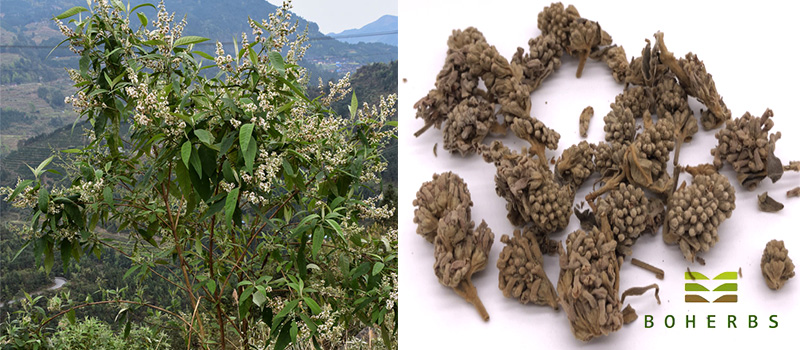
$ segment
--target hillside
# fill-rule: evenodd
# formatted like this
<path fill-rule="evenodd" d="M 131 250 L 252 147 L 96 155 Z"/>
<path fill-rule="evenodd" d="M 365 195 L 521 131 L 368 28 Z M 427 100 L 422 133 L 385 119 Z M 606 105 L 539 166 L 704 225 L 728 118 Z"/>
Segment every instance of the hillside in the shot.
<path fill-rule="evenodd" d="M 353 44 L 361 42 L 368 43 L 382 43 L 395 46 L 398 46 L 398 17 L 391 15 L 384 15 L 375 21 L 357 29 L 351 29 L 343 31 L 339 33 L 331 33 L 327 34 L 339 41 Z"/>

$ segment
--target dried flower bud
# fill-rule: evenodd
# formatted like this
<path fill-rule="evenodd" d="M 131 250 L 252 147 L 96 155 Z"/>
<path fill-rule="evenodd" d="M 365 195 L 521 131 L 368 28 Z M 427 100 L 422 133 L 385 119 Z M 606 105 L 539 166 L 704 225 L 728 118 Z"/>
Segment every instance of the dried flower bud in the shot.
<path fill-rule="evenodd" d="M 414 221 L 417 225 L 417 233 L 421 235 L 428 241 L 432 243 L 436 236 L 439 224 L 441 218 L 445 216 L 448 212 L 460 207 L 464 207 L 469 216 L 472 203 L 469 191 L 465 182 L 457 175 L 451 172 L 447 172 L 442 174 L 434 174 L 432 181 L 426 182 L 421 186 L 413 203 L 417 208 L 414 213 Z"/>
<path fill-rule="evenodd" d="M 605 140 L 608 142 L 613 142 L 623 144 L 628 144 L 632 142 L 636 135 L 636 124 L 634 115 L 632 110 L 619 104 L 613 103 L 611 106 L 611 111 L 603 118 L 604 122 Z"/>
<path fill-rule="evenodd" d="M 569 43 L 565 48 L 568 53 L 572 56 L 578 56 L 579 60 L 579 65 L 576 73 L 576 77 L 580 78 L 586 60 L 589 56 L 589 53 L 600 46 L 610 45 L 612 41 L 611 37 L 607 32 L 603 31 L 597 22 L 581 18 L 571 21 L 569 29 Z"/>
<path fill-rule="evenodd" d="M 481 145 L 481 153 L 486 161 L 495 163 L 497 170 L 495 177 L 496 193 L 507 201 L 508 219 L 516 226 L 524 226 L 531 223 L 537 231 L 549 233 L 557 231 L 566 227 L 569 221 L 574 191 L 570 186 L 559 186 L 556 182 L 552 173 L 546 165 L 534 158 L 527 155 L 527 150 L 523 149 L 522 153 L 511 151 L 498 141 L 494 141 L 491 146 Z"/>
<path fill-rule="evenodd" d="M 701 111 L 701 122 L 705 130 L 715 129 L 731 118 L 731 113 L 726 106 L 722 98 L 717 91 L 713 80 L 711 74 L 707 73 L 704 63 L 693 54 L 691 52 L 686 54 L 685 58 L 676 59 L 672 53 L 668 51 L 664 43 L 663 32 L 656 32 L 655 36 L 659 50 L 659 57 L 664 64 L 676 75 L 682 86 L 688 94 L 695 97 L 709 109 L 706 111 Z"/>
<path fill-rule="evenodd" d="M 645 195 L 642 189 L 629 184 L 620 183 L 617 189 L 609 191 L 606 196 L 598 200 L 595 216 L 597 218 L 603 217 L 608 219 L 613 237 L 617 242 L 617 253 L 622 256 L 630 256 L 632 252 L 631 248 L 646 227 L 648 215 L 648 199 Z"/>
<path fill-rule="evenodd" d="M 539 13 L 537 18 L 538 26 L 543 35 L 553 35 L 555 42 L 566 50 L 569 45 L 570 32 L 570 28 L 573 21 L 577 20 L 580 16 L 576 8 L 571 4 L 565 9 L 561 2 L 553 3 L 549 6 L 544 8 L 542 12 Z"/>
<path fill-rule="evenodd" d="M 525 305 L 530 302 L 540 305 L 548 305 L 558 310 L 558 297 L 552 283 L 547 276 L 544 270 L 542 253 L 539 248 L 538 238 L 535 232 L 527 228 L 522 232 L 515 230 L 512 237 L 503 234 L 501 241 L 506 245 L 501 252 L 497 264 L 499 272 L 499 286 L 505 297 L 515 298 Z"/>
<path fill-rule="evenodd" d="M 444 140 L 443 147 L 453 153 L 459 152 L 462 156 L 476 152 L 478 146 L 496 123 L 493 104 L 481 98 L 472 97 L 463 100 L 452 110 L 448 116 L 448 120 L 443 131 Z"/>
<path fill-rule="evenodd" d="M 539 120 L 529 117 L 523 118 L 515 118 L 510 125 L 510 129 L 520 138 L 527 141 L 531 144 L 531 150 L 544 162 L 546 159 L 544 152 L 546 148 L 554 150 L 558 148 L 558 142 L 560 138 L 560 134 L 547 126 Z"/>
<path fill-rule="evenodd" d="M 457 293 L 475 306 L 485 321 L 489 316 L 477 294 L 477 290 L 471 281 L 472 275 L 486 267 L 491 246 L 495 236 L 484 221 L 474 230 L 474 222 L 469 219 L 469 214 L 464 206 L 450 211 L 442 217 L 434 243 L 435 262 L 434 271 L 441 284 L 453 288 Z"/>
<path fill-rule="evenodd" d="M 784 241 L 774 239 L 767 243 L 762 256 L 761 263 L 762 273 L 769 288 L 775 290 L 779 289 L 791 278 L 795 275 L 792 259 L 788 255 L 788 251 L 784 245 Z"/>
<path fill-rule="evenodd" d="M 590 120 L 594 113 L 593 107 L 589 106 L 582 111 L 579 120 L 579 130 L 581 137 L 586 138 L 588 132 Z"/>
<path fill-rule="evenodd" d="M 687 261 L 694 262 L 697 252 L 707 252 L 719 239 L 718 227 L 725 220 L 730 217 L 735 207 L 735 190 L 726 177 L 717 173 L 710 174 L 699 174 L 694 176 L 692 185 L 688 186 L 683 185 L 669 198 L 665 229 L 663 233 L 663 238 L 666 243 L 671 244 L 678 243 L 683 254 Z"/>
<path fill-rule="evenodd" d="M 749 190 L 755 189 L 759 182 L 768 176 L 775 182 L 783 173 L 783 167 L 779 159 L 774 156 L 775 143 L 781 136 L 780 132 L 768 134 L 774 124 L 771 118 L 773 114 L 772 109 L 767 109 L 760 118 L 754 116 L 747 112 L 741 117 L 727 122 L 724 127 L 715 135 L 718 141 L 717 146 L 710 151 L 714 158 L 714 166 L 721 167 L 725 161 L 736 171 L 739 182 Z"/>
<path fill-rule="evenodd" d="M 578 189 L 585 180 L 591 176 L 595 169 L 594 157 L 596 145 L 583 141 L 578 144 L 571 146 L 562 152 L 562 154 L 556 162 L 555 167 L 555 175 L 560 184 L 565 185 L 571 185 L 573 189 Z"/>
<path fill-rule="evenodd" d="M 590 58 L 605 62 L 611 70 L 612 76 L 617 83 L 625 83 L 629 69 L 629 63 L 624 49 L 622 46 L 612 45 L 601 49 L 592 51 L 590 54 Z"/>
<path fill-rule="evenodd" d="M 568 317 L 573 334 L 576 338 L 585 341 L 619 330 L 624 322 L 619 297 L 619 270 L 621 262 L 615 252 L 617 243 L 611 236 L 610 232 L 604 233 L 596 227 L 589 231 L 578 230 L 568 235 L 566 242 L 566 251 L 560 247 L 559 256 L 561 270 L 557 287 L 561 305 Z"/>
<path fill-rule="evenodd" d="M 536 36 L 536 38 L 529 39 L 529 53 L 525 53 L 523 48 L 519 47 L 513 56 L 511 62 L 512 65 L 517 65 L 522 68 L 523 76 L 522 82 L 529 86 L 531 92 L 537 89 L 546 78 L 562 65 L 561 57 L 563 53 L 562 47 L 557 43 L 554 34 Z"/>

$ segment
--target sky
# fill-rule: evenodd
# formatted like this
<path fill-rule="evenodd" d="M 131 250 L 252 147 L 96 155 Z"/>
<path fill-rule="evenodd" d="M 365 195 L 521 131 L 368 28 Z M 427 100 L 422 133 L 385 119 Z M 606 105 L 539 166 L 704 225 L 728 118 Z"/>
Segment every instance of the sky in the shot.
<path fill-rule="evenodd" d="M 396 0 L 292 0 L 293 12 L 308 20 L 318 24 L 321 32 L 325 34 L 332 33 L 338 33 L 344 30 L 359 28 L 378 19 L 384 15 L 398 15 L 398 6 Z M 269 0 L 270 3 L 280 6 L 281 0 Z"/>

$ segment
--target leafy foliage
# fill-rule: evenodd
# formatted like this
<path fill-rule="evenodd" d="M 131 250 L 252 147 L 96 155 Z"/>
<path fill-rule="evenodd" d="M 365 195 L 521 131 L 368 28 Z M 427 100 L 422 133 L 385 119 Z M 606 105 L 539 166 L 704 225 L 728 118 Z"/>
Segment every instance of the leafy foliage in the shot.
<path fill-rule="evenodd" d="M 79 69 L 69 72 L 79 91 L 67 99 L 91 126 L 89 146 L 72 151 L 76 168 L 69 186 L 48 186 L 45 172 L 52 158 L 31 169 L 35 179 L 4 190 L 13 206 L 32 210 L 27 233 L 38 264 L 51 271 L 58 251 L 64 265 L 106 245 L 122 252 L 132 261 L 130 276 L 167 279 L 192 306 L 152 304 L 140 293 L 124 299 L 110 294 L 106 300 L 78 304 L 47 318 L 42 315 L 32 340 L 47 338 L 47 323 L 78 308 L 114 303 L 124 306 L 119 316 L 126 321 L 128 312 L 145 307 L 170 316 L 174 325 L 181 328 L 188 344 L 203 348 L 265 346 L 281 349 L 291 344 L 334 349 L 359 340 L 352 337 L 366 327 L 378 328 L 387 348 L 396 343 L 397 306 L 396 275 L 397 229 L 386 225 L 395 210 L 382 197 L 380 174 L 387 166 L 380 153 L 396 132 L 386 119 L 394 113 L 395 96 L 381 99 L 378 106 L 353 106 L 351 119 L 332 114 L 329 104 L 342 96 L 348 81 L 339 82 L 328 98 L 309 99 L 304 89 L 305 70 L 296 64 L 306 51 L 303 34 L 291 41 L 290 7 L 286 3 L 264 22 L 249 21 L 254 36 L 234 43 L 232 50 L 218 42 L 214 56 L 194 50 L 202 38 L 183 35 L 184 22 L 176 23 L 161 3 L 153 26 L 132 28 L 128 24 L 133 15 L 118 0 L 96 2 L 88 13 L 74 10 L 57 17 L 70 18 L 69 25 L 57 22 L 72 49 L 80 56 Z M 132 246 L 118 247 L 98 235 L 96 227 L 113 224 L 133 242 Z M 209 58 L 220 72 L 211 78 L 201 74 Z M 157 265 L 166 265 L 170 272 L 165 276 L 157 272 Z M 130 136 L 122 129 L 131 124 Z"/>

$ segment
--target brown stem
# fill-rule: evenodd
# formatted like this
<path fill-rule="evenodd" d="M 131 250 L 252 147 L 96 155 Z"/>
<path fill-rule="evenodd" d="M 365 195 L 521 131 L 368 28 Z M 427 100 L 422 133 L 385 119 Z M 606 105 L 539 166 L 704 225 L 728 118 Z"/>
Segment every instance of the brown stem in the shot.
<path fill-rule="evenodd" d="M 588 56 L 588 52 L 582 52 L 580 55 L 578 68 L 576 74 L 576 78 L 581 78 L 582 74 L 582 69 L 583 71 Z"/>
<path fill-rule="evenodd" d="M 415 137 L 418 137 L 430 128 L 434 123 L 431 121 L 427 122 L 426 123 L 421 129 L 414 133 Z"/>
<path fill-rule="evenodd" d="M 618 186 L 619 184 L 625 177 L 624 173 L 620 172 L 612 178 L 606 182 L 601 188 L 590 193 L 584 198 L 594 210 L 595 208 L 593 204 L 594 199 Z"/>
<path fill-rule="evenodd" d="M 473 284 L 472 285 L 471 279 L 468 278 L 460 283 L 459 288 L 462 289 L 463 295 L 462 295 L 469 303 L 473 304 L 476 309 L 482 317 L 484 321 L 488 321 L 490 317 L 482 302 L 477 293 L 477 290 Z"/>

